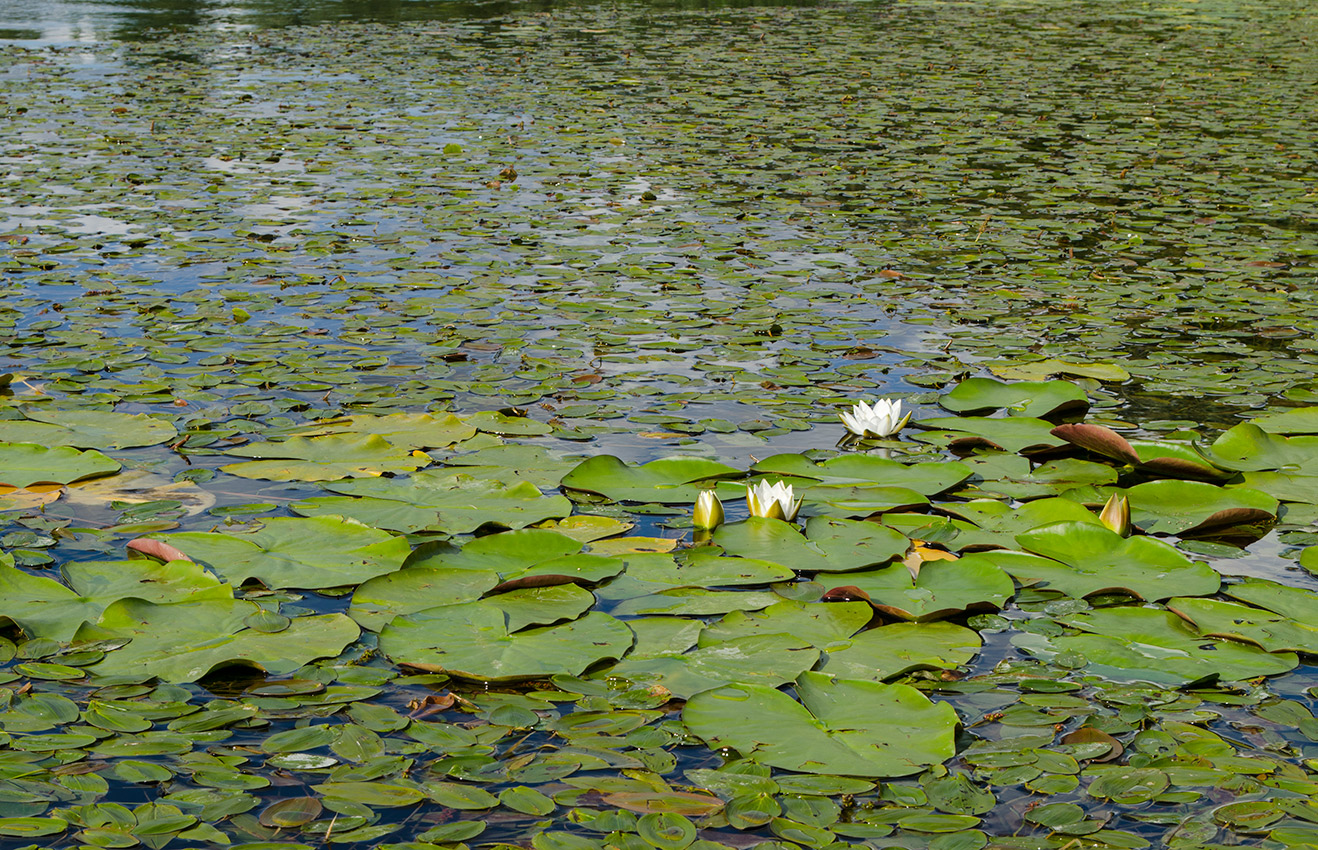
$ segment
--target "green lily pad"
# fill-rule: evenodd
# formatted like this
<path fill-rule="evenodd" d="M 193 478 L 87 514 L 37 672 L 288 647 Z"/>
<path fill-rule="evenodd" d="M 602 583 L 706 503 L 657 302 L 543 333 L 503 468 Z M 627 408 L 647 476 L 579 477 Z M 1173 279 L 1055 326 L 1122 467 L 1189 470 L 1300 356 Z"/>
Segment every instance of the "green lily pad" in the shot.
<path fill-rule="evenodd" d="M 760 634 L 736 638 L 691 649 L 638 656 L 634 653 L 612 668 L 608 675 L 623 677 L 640 683 L 661 685 L 679 699 L 686 699 L 699 692 L 735 683 L 774 687 L 793 680 L 816 664 L 820 652 L 805 641 L 787 634 Z"/>
<path fill-rule="evenodd" d="M 1242 473 L 1227 485 L 1228 489 L 1233 489 L 1238 486 L 1264 492 L 1283 502 L 1310 504 L 1318 504 L 1318 474 L 1293 473 L 1278 471 L 1253 471 Z"/>
<path fill-rule="evenodd" d="M 1222 592 L 1231 597 L 1305 623 L 1318 623 L 1318 593 L 1308 589 L 1293 587 L 1263 579 L 1251 578 L 1223 586 Z"/>
<path fill-rule="evenodd" d="M 154 445 L 169 441 L 178 434 L 171 422 L 144 414 L 127 414 L 108 411 L 76 410 L 46 410 L 35 408 L 24 408 L 22 412 L 28 418 L 19 420 L 0 420 L 0 441 L 40 444 L 46 446 L 70 446 L 87 449 L 116 449 Z"/>
<path fill-rule="evenodd" d="M 633 633 L 623 623 L 604 613 L 592 612 L 578 620 L 559 625 L 512 632 L 508 627 L 508 614 L 494 606 L 478 602 L 429 609 L 395 618 L 380 634 L 381 651 L 397 662 L 422 669 L 483 681 L 495 681 L 578 674 L 599 661 L 620 658 L 633 644 Z"/>
<path fill-rule="evenodd" d="M 1287 437 L 1269 433 L 1255 424 L 1243 422 L 1220 435 L 1203 453 L 1206 459 L 1225 469 L 1241 472 L 1277 471 L 1292 475 L 1318 475 L 1318 436 L 1305 436 Z"/>
<path fill-rule="evenodd" d="M 804 502 L 803 513 L 807 515 L 848 518 L 855 517 L 867 517 L 889 511 L 917 509 L 928 504 L 928 498 L 908 488 L 872 485 L 822 484 L 808 488 L 801 495 Z"/>
<path fill-rule="evenodd" d="M 524 481 L 512 485 L 454 474 L 450 471 L 427 470 L 400 480 L 375 478 L 333 482 L 324 486 L 331 491 L 361 498 L 364 519 L 395 511 L 405 517 L 408 511 L 426 510 L 436 512 L 438 516 L 424 530 L 454 534 L 469 533 L 488 523 L 516 529 L 548 519 L 567 517 L 571 512 L 571 502 L 562 495 L 545 496 L 531 483 Z M 354 501 L 331 498 L 303 500 L 293 505 L 295 510 L 311 514 L 332 513 L 349 516 L 356 508 Z"/>
<path fill-rule="evenodd" d="M 696 694 L 685 706 L 681 718 L 692 732 L 714 748 L 729 747 L 749 759 L 778 768 L 809 773 L 891 777 L 904 776 L 951 758 L 955 751 L 953 735 L 959 719 L 950 705 L 932 702 L 910 686 L 833 678 L 823 673 L 805 673 L 796 681 L 800 704 L 776 689 L 762 686 L 733 685 Z"/>
<path fill-rule="evenodd" d="M 1145 532 L 1161 534 L 1181 534 L 1227 528 L 1232 526 L 1271 521 L 1275 518 L 1278 507 L 1277 499 L 1262 492 L 1245 488 L 1224 488 L 1200 481 L 1160 480 L 1140 484 L 1125 491 L 1130 501 L 1132 523 Z"/>
<path fill-rule="evenodd" d="M 1318 407 L 1305 407 L 1290 409 L 1258 417 L 1251 420 L 1252 424 L 1270 433 L 1286 435 L 1318 435 Z"/>
<path fill-rule="evenodd" d="M 705 616 L 728 613 L 734 611 L 757 611 L 784 600 L 778 594 L 765 591 L 719 591 L 700 588 L 681 587 L 623 600 L 613 610 L 620 616 L 630 616 L 666 614 L 690 616 Z"/>
<path fill-rule="evenodd" d="M 1270 653 L 1257 647 L 1237 642 L 1206 638 L 1170 611 L 1133 607 L 1119 607 L 1081 613 L 1061 618 L 1066 624 L 1084 630 L 1084 634 L 1047 637 L 1035 634 L 1015 636 L 1012 643 L 1028 651 L 1049 657 L 1061 652 L 1071 653 L 1088 662 L 1087 672 L 1119 681 L 1143 681 L 1158 684 L 1182 685 L 1219 679 L 1230 681 L 1284 673 L 1294 668 L 1299 662 L 1294 653 Z"/>
<path fill-rule="evenodd" d="M 186 532 L 153 538 L 173 545 L 193 559 L 209 566 L 228 581 L 236 585 L 252 577 L 271 588 L 325 588 L 356 584 L 400 568 L 412 550 L 404 539 L 341 517 L 268 519 L 260 530 L 244 534 Z"/>
<path fill-rule="evenodd" d="M 251 444 L 229 449 L 226 453 L 232 456 L 258 458 L 256 460 L 222 466 L 222 471 L 245 478 L 285 481 L 330 481 L 340 479 L 412 471 L 431 464 L 429 456 L 419 452 L 415 453 L 394 445 L 377 435 L 330 434 L 316 437 L 292 437 L 283 441 Z"/>
<path fill-rule="evenodd" d="M 944 622 L 916 623 L 907 622 L 888 625 L 866 631 L 853 638 L 848 646 L 829 650 L 821 670 L 826 674 L 851 679 L 885 680 L 914 670 L 931 669 L 955 669 L 967 663 L 977 655 L 982 645 L 979 633 L 961 626 Z"/>
<path fill-rule="evenodd" d="M 1167 608 L 1195 626 L 1202 634 L 1244 641 L 1255 644 L 1270 652 L 1288 651 L 1318 654 L 1318 629 L 1286 616 L 1240 604 L 1211 599 L 1181 597 L 1168 599 Z"/>
<path fill-rule="evenodd" d="M 779 563 L 799 572 L 856 570 L 884 563 L 905 553 L 910 544 L 904 535 L 876 523 L 826 517 L 812 517 L 806 523 L 804 535 L 792 524 L 769 518 L 751 517 L 747 521 L 719 526 L 712 538 L 727 554 Z"/>
<path fill-rule="evenodd" d="M 903 565 L 849 573 L 821 573 L 814 579 L 829 589 L 829 595 L 858 597 L 870 602 L 879 611 L 902 620 L 923 621 L 945 618 L 968 610 L 997 609 L 1014 593 L 1014 586 L 1010 577 L 992 562 L 982 557 L 971 555 L 959 559 L 925 561 L 915 576 Z"/>
<path fill-rule="evenodd" d="M 526 481 L 540 488 L 554 488 L 558 486 L 561 478 L 581 462 L 581 458 L 558 459 L 543 447 L 523 444 L 510 444 L 491 447 L 468 453 L 444 456 L 443 461 L 446 466 L 458 469 L 461 473 L 475 478 L 494 479 L 510 484 L 520 481 Z"/>
<path fill-rule="evenodd" d="M 959 491 L 957 495 L 968 497 L 984 495 L 1024 500 L 1060 495 L 1079 487 L 1115 484 L 1118 477 L 1117 471 L 1108 465 L 1071 458 L 1062 458 L 1034 466 L 1028 458 L 999 452 L 981 452 L 963 461 L 977 478 Z"/>
<path fill-rule="evenodd" d="M 867 625 L 874 615 L 871 606 L 864 602 L 803 603 L 798 601 L 784 600 L 757 612 L 733 611 L 700 632 L 700 643 L 716 643 L 753 635 L 785 634 L 799 638 L 820 649 L 829 649 L 846 645 L 849 638 Z"/>
<path fill-rule="evenodd" d="M 1114 383 L 1123 383 L 1131 379 L 1129 372 L 1122 367 L 1112 363 L 1079 362 L 1056 359 L 1042 359 L 1033 361 L 992 362 L 987 364 L 989 369 L 995 374 L 1008 379 L 1031 380 L 1040 380 L 1055 374 L 1062 374 Z"/>
<path fill-rule="evenodd" d="M 1157 600 L 1180 594 L 1206 595 L 1216 592 L 1220 584 L 1220 575 L 1206 564 L 1192 562 L 1169 544 L 1147 537 L 1125 538 L 1097 523 L 1065 522 L 1042 527 L 1016 536 L 1023 549 L 1052 561 L 1037 561 L 1005 553 L 983 553 L 1022 583 L 1044 583 L 1045 587 L 1076 597 L 1088 596 L 1105 591 L 1124 591 L 1143 599 Z"/>
<path fill-rule="evenodd" d="M 286 630 L 270 634 L 246 627 L 246 620 L 260 608 L 253 603 L 239 600 L 212 600 L 161 605 L 134 599 L 123 599 L 108 606 L 95 626 L 80 629 L 74 640 L 130 639 L 126 645 L 107 653 L 104 659 L 88 668 L 97 675 L 133 677 L 140 679 L 155 677 L 167 682 L 193 682 L 215 669 L 230 664 L 252 664 L 274 675 L 286 674 L 317 658 L 336 656 L 359 636 L 358 626 L 341 613 L 294 617 Z"/>
<path fill-rule="evenodd" d="M 931 462 L 906 464 L 872 455 L 843 455 L 817 463 L 799 454 L 778 454 L 756 462 L 750 469 L 756 474 L 806 480 L 796 483 L 798 487 L 815 481 L 825 485 L 878 485 L 902 488 L 927 496 L 943 492 L 957 485 L 971 474 L 971 470 L 963 464 L 956 462 Z"/>
<path fill-rule="evenodd" d="M 630 465 L 611 455 L 600 455 L 584 461 L 562 478 L 562 487 L 596 493 L 617 501 L 656 502 L 664 504 L 693 504 L 702 489 L 707 489 L 709 482 L 719 479 L 743 477 L 744 472 L 714 461 L 697 458 L 665 458 L 637 466 Z"/>
<path fill-rule="evenodd" d="M 1082 389 L 1069 381 L 1059 381 L 1005 383 L 987 378 L 968 378 L 939 399 L 939 404 L 946 409 L 957 413 L 972 414 L 1006 409 L 1009 415 L 1042 418 L 1058 417 L 1084 413 L 1089 407 L 1088 397 Z"/>
<path fill-rule="evenodd" d="M 1001 501 L 984 499 L 941 504 L 940 509 L 975 524 L 976 528 L 967 528 L 961 524 L 955 539 L 958 549 L 993 547 L 998 548 L 1013 548 L 1016 544 L 1016 535 L 1044 526 L 1060 522 L 1075 522 L 1102 525 L 1097 515 L 1079 503 L 1063 498 L 1049 498 L 1028 502 L 1014 508 Z"/>
<path fill-rule="evenodd" d="M 1010 453 L 1030 454 L 1063 446 L 1066 442 L 1052 434 L 1053 424 L 1044 420 L 1025 416 L 1002 418 L 968 417 L 934 417 L 912 423 L 927 432 L 912 434 L 915 440 L 946 446 L 957 451 L 968 451 L 978 448 L 998 449 Z"/>
<path fill-rule="evenodd" d="M 66 446 L 49 447 L 32 443 L 12 442 L 0 442 L 0 484 L 21 489 L 39 483 L 66 484 L 88 478 L 110 474 L 118 471 L 122 466 L 97 450 L 82 451 Z"/>
<path fill-rule="evenodd" d="M 120 599 L 132 597 L 160 603 L 205 600 L 227 600 L 232 598 L 232 587 L 221 583 L 197 564 L 186 561 L 157 562 L 146 559 L 108 562 L 69 562 L 63 569 L 67 586 L 47 577 L 30 574 L 15 568 L 11 557 L 0 554 L 0 615 L 13 621 L 30 636 L 68 642 L 84 623 L 95 623 L 107 606 Z"/>
<path fill-rule="evenodd" d="M 452 414 L 437 417 L 426 414 L 397 413 L 386 415 L 356 415 L 340 419 L 319 421 L 313 426 L 298 431 L 296 436 L 309 437 L 337 434 L 377 435 L 395 447 L 409 449 L 435 449 L 447 447 L 473 436 L 478 429 L 465 420 Z"/>

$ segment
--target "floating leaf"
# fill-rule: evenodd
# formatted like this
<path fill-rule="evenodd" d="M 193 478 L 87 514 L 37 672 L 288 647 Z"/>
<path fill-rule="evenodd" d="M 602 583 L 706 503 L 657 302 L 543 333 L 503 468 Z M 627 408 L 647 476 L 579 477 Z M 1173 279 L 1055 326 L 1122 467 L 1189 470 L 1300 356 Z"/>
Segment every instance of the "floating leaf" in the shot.
<path fill-rule="evenodd" d="M 992 562 L 979 555 L 952 560 L 935 560 L 924 563 L 915 577 L 905 566 L 892 566 L 881 569 L 847 573 L 821 573 L 814 579 L 829 589 L 829 596 L 853 596 L 865 599 L 881 612 L 903 620 L 924 621 L 953 616 L 969 609 L 997 609 L 1014 593 L 1014 587 L 1010 577 Z"/>
<path fill-rule="evenodd" d="M 770 687 L 733 685 L 697 694 L 687 703 L 682 716 L 688 728 L 712 747 L 730 747 L 745 757 L 773 767 L 810 773 L 892 777 L 908 775 L 952 757 L 957 715 L 946 703 L 935 704 L 910 686 L 833 678 L 821 673 L 804 673 L 796 684 L 801 703 Z"/>
<path fill-rule="evenodd" d="M 577 675 L 599 660 L 620 658 L 633 643 L 632 631 L 609 615 L 597 612 L 565 624 L 510 633 L 504 611 L 483 603 L 469 603 L 433 609 L 397 617 L 380 632 L 380 648 L 395 661 L 415 667 L 480 680 L 506 680 L 558 675 Z"/>
<path fill-rule="evenodd" d="M 1234 603 L 1210 599 L 1181 597 L 1170 599 L 1166 603 L 1169 610 L 1191 623 L 1204 635 L 1247 641 L 1271 652 L 1290 651 L 1318 655 L 1318 628 L 1282 615 Z"/>
<path fill-rule="evenodd" d="M 231 583 L 237 584 L 254 577 L 270 588 L 324 588 L 355 584 L 398 569 L 411 551 L 405 540 L 341 517 L 316 517 L 312 518 L 279 518 L 268 520 L 260 530 L 242 535 L 205 532 L 185 532 L 158 538 L 185 552 L 193 559 L 209 566 Z"/>
<path fill-rule="evenodd" d="M 763 685 L 773 687 L 791 681 L 815 665 L 819 658 L 818 650 L 799 638 L 784 634 L 766 634 L 734 638 L 687 651 L 651 655 L 643 657 L 630 656 L 610 670 L 610 674 L 644 683 L 661 685 L 679 699 L 686 699 L 696 693 L 732 683 Z"/>
<path fill-rule="evenodd" d="M 1265 493 L 1245 488 L 1223 488 L 1205 482 L 1161 480 L 1140 484 L 1125 491 L 1130 500 L 1132 523 L 1147 533 L 1182 534 L 1227 528 L 1232 526 L 1271 521 L 1276 517 L 1278 501 Z"/>
<path fill-rule="evenodd" d="M 172 439 L 178 434 L 173 425 L 167 421 L 144 414 L 128 414 L 109 411 L 77 410 L 47 410 L 29 407 L 21 410 L 27 418 L 20 420 L 0 420 L 0 441 L 41 444 L 47 446 L 70 446 L 87 449 L 116 449 L 155 445 Z"/>
<path fill-rule="evenodd" d="M 1052 434 L 1053 424 L 1041 419 L 1028 417 L 990 418 L 968 417 L 938 417 L 920 420 L 913 423 L 927 432 L 914 434 L 913 439 L 947 445 L 957 451 L 970 451 L 977 448 L 996 449 L 1012 453 L 1028 454 L 1053 449 L 1066 443 Z"/>
<path fill-rule="evenodd" d="M 364 518 L 384 518 L 386 522 L 393 515 L 400 515 L 410 528 L 456 534 L 469 533 L 488 523 L 516 529 L 548 519 L 567 517 L 571 512 L 571 502 L 561 495 L 545 496 L 533 485 L 525 481 L 509 486 L 496 482 L 430 470 L 402 479 L 360 479 L 327 484 L 327 489 L 361 498 L 347 499 L 333 497 L 304 500 L 293 505 L 299 512 L 315 515 L 351 515 L 360 509 Z M 418 528 L 419 522 L 429 519 L 429 524 Z"/>
<path fill-rule="evenodd" d="M 118 472 L 120 464 L 97 451 L 82 451 L 66 446 L 49 447 L 32 443 L 0 442 L 0 484 L 15 488 L 27 488 L 40 483 L 66 484 L 84 479 Z"/>
<path fill-rule="evenodd" d="M 408 472 L 428 465 L 431 461 L 428 456 L 397 447 L 377 435 L 331 434 L 317 437 L 292 437 L 283 441 L 252 444 L 229 449 L 226 453 L 232 456 L 254 458 L 258 460 L 226 465 L 220 469 L 224 472 L 246 478 L 286 481 L 328 481 L 359 476 L 378 476 L 386 472 Z"/>
<path fill-rule="evenodd" d="M 855 570 L 883 563 L 904 553 L 910 541 L 899 533 L 876 523 L 825 517 L 812 517 L 807 521 L 804 535 L 792 524 L 769 518 L 752 517 L 742 522 L 723 525 L 715 531 L 713 539 L 727 554 L 785 564 L 798 572 Z"/>
<path fill-rule="evenodd" d="M 408 449 L 435 449 L 447 447 L 473 436 L 478 429 L 467 421 L 452 414 L 436 417 L 428 414 L 397 413 L 382 416 L 358 415 L 338 419 L 318 421 L 315 425 L 299 431 L 296 436 L 310 437 L 334 434 L 357 434 L 378 436 L 393 446 Z"/>
<path fill-rule="evenodd" d="M 829 650 L 827 658 L 821 669 L 828 675 L 852 679 L 885 680 L 914 670 L 931 669 L 954 669 L 969 662 L 980 651 L 981 641 L 978 633 L 964 627 L 944 622 L 927 623 L 898 623 L 868 630 L 852 639 L 849 646 Z"/>
<path fill-rule="evenodd" d="M 972 473 L 964 464 L 953 462 L 903 464 L 889 459 L 868 455 L 844 455 L 816 463 L 799 454 L 778 454 L 756 462 L 750 471 L 762 475 L 804 479 L 796 486 L 808 485 L 812 480 L 827 485 L 879 485 L 902 488 L 927 496 L 943 492 L 957 485 Z"/>
<path fill-rule="evenodd" d="M 1070 381 L 1021 382 L 1009 384 L 986 378 L 968 378 L 938 400 L 941 406 L 954 412 L 968 414 L 1007 409 L 1009 415 L 1043 418 L 1081 414 L 1089 408 L 1088 397 L 1084 391 Z"/>
<path fill-rule="evenodd" d="M 706 482 L 722 478 L 740 478 L 744 473 L 721 463 L 697 458 L 665 458 L 637 466 L 630 465 L 611 455 L 600 455 L 584 461 L 562 478 L 562 485 L 568 488 L 597 493 L 616 501 L 659 502 L 665 504 L 693 504 Z"/>

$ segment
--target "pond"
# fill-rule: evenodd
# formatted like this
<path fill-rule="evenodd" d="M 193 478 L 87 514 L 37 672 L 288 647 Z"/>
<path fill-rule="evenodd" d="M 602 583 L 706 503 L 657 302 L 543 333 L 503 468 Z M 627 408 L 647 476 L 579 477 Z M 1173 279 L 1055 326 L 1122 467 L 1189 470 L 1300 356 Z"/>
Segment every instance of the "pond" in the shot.
<path fill-rule="evenodd" d="M 0 847 L 374 847 L 695 848 L 1178 848 L 1318 846 L 1318 678 L 1318 154 L 1313 145 L 1318 19 L 1285 0 L 700 3 L 140 2 L 0 3 L 0 264 Z M 851 435 L 838 416 L 876 398 L 901 399 L 903 412 Z M 746 485 L 790 483 L 793 496 L 750 517 Z M 720 496 L 723 522 L 693 505 Z"/>

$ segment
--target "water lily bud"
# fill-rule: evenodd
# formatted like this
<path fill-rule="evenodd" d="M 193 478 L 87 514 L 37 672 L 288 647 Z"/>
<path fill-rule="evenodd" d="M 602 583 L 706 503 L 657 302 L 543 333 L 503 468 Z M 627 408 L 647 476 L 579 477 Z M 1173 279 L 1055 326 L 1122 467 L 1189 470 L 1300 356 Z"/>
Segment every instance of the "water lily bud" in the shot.
<path fill-rule="evenodd" d="M 871 406 L 862 400 L 854 406 L 851 413 L 839 413 L 839 417 L 849 432 L 860 437 L 884 438 L 896 433 L 907 424 L 910 418 L 910 412 L 903 418 L 901 400 L 878 399 Z"/>
<path fill-rule="evenodd" d="M 693 519 L 693 524 L 696 529 L 703 530 L 712 530 L 724 522 L 724 510 L 721 502 L 713 490 L 705 490 L 700 493 L 696 501 Z"/>
<path fill-rule="evenodd" d="M 802 504 L 801 500 L 793 500 L 793 487 L 780 481 L 770 486 L 766 480 L 761 480 L 757 486 L 747 488 L 747 501 L 751 516 L 781 519 L 787 521 L 794 521 Z"/>
<path fill-rule="evenodd" d="M 1128 497 L 1123 494 L 1113 493 L 1107 501 L 1100 513 L 1099 517 L 1102 524 L 1111 530 L 1123 536 L 1129 536 L 1130 530 L 1130 507 Z"/>

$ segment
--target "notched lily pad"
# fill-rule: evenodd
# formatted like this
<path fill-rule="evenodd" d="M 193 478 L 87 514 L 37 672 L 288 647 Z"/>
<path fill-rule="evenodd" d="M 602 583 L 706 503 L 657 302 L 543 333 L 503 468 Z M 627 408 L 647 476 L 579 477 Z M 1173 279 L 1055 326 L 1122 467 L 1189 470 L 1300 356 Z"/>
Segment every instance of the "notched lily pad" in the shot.
<path fill-rule="evenodd" d="M 67 446 L 50 447 L 33 443 L 11 442 L 0 442 L 0 484 L 20 489 L 43 483 L 65 484 L 116 472 L 122 467 L 119 463 L 98 451 L 91 450 L 83 451 Z"/>
<path fill-rule="evenodd" d="M 562 487 L 596 493 L 617 501 L 656 502 L 664 504 L 693 504 L 701 491 L 718 479 L 743 477 L 744 473 L 724 464 L 699 458 L 665 458 L 637 466 L 630 465 L 611 455 L 600 455 L 584 461 L 562 478 Z"/>
<path fill-rule="evenodd" d="M 970 378 L 957 385 L 952 391 L 940 397 L 939 404 L 946 409 L 960 414 L 974 414 L 1004 409 L 1011 415 L 1048 419 L 1082 414 L 1089 409 L 1089 398 L 1081 388 L 1068 381 L 1023 382 L 1005 383 L 987 378 Z"/>
<path fill-rule="evenodd" d="M 881 612 L 897 619 L 921 622 L 953 616 L 969 610 L 997 610 L 1015 591 L 1010 577 L 992 562 L 980 556 L 971 555 L 958 559 L 924 561 L 916 576 L 904 565 L 847 573 L 821 573 L 814 579 L 829 589 L 827 596 L 835 598 L 848 597 L 865 599 Z"/>
<path fill-rule="evenodd" d="M 173 439 L 177 434 L 175 427 L 168 421 L 145 414 L 128 414 L 109 411 L 77 410 L 46 410 L 29 407 L 21 410 L 27 419 L 0 419 L 0 441 L 35 443 L 47 446 L 70 446 L 87 449 L 117 449 L 155 445 Z"/>

